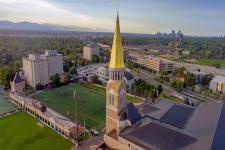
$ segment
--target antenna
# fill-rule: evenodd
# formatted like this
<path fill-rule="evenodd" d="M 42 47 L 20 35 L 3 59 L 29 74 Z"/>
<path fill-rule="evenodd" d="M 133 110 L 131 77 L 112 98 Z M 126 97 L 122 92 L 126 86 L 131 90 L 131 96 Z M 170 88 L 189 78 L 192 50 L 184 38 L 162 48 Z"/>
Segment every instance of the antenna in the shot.
<path fill-rule="evenodd" d="M 117 0 L 117 15 L 119 11 L 119 0 Z"/>
<path fill-rule="evenodd" d="M 120 0 L 117 0 L 117 19 L 116 19 L 118 22 L 119 18 L 119 4 Z"/>

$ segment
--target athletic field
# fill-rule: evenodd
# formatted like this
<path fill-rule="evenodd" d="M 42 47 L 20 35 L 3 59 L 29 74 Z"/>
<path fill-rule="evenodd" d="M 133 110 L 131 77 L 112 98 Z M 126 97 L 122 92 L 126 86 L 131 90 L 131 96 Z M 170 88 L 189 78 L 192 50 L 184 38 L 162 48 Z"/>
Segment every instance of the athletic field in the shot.
<path fill-rule="evenodd" d="M 46 126 L 41 127 L 37 125 L 37 120 L 32 117 L 29 115 L 23 112 L 19 112 L 15 114 L 14 114 L 1 118 L 0 119 L 0 149 L 3 150 L 70 150 L 73 144 Z"/>
<path fill-rule="evenodd" d="M 75 103 L 78 101 L 73 99 L 73 96 L 74 90 L 78 93 L 79 97 L 78 105 L 79 119 L 82 124 L 84 124 L 84 120 L 87 127 L 92 128 L 97 130 L 101 130 L 105 125 L 105 89 L 89 84 L 75 84 L 75 85 L 63 87 L 60 88 L 42 92 L 36 96 L 34 96 L 34 98 L 43 102 L 49 107 L 73 120 L 74 122 L 75 118 Z M 131 97 L 127 96 L 128 101 L 131 102 L 140 102 L 140 100 L 137 100 Z"/>
<path fill-rule="evenodd" d="M 15 106 L 10 102 L 9 101 L 7 98 L 0 94 L 0 114 L 6 113 L 13 110 L 14 108 L 15 110 Z"/>
<path fill-rule="evenodd" d="M 75 113 L 76 109 L 75 105 L 77 101 L 78 103 L 78 111 L 80 123 L 84 124 L 84 120 L 87 127 L 93 128 L 98 130 L 103 128 L 105 123 L 105 95 L 101 93 L 93 91 L 90 89 L 80 85 L 76 84 L 77 85 L 68 86 L 55 89 L 43 92 L 33 98 L 40 100 L 49 107 L 73 120 L 74 122 L 75 118 Z M 73 99 L 73 95 L 74 91 L 75 90 L 79 96 L 79 100 L 78 101 Z"/>

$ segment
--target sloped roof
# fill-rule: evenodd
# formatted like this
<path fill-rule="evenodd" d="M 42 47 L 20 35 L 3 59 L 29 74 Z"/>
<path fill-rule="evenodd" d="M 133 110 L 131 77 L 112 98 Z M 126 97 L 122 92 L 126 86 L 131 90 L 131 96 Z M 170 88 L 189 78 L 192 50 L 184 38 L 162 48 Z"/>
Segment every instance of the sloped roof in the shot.
<path fill-rule="evenodd" d="M 134 79 L 133 75 L 129 72 L 125 71 L 124 72 L 124 76 L 128 81 Z"/>
<path fill-rule="evenodd" d="M 138 121 L 142 118 L 136 107 L 135 107 L 133 103 L 129 103 L 127 106 L 128 115 L 128 119 L 130 120 L 132 124 Z"/>
<path fill-rule="evenodd" d="M 114 34 L 113 43 L 112 48 L 110 61 L 109 66 L 109 68 L 114 69 L 121 69 L 125 68 L 124 59 L 123 53 L 122 42 L 121 36 L 120 29 L 119 17 L 117 15 L 116 28 Z"/>
<path fill-rule="evenodd" d="M 16 72 L 13 82 L 17 83 L 25 81 L 24 80 L 23 78 L 22 80 L 22 78 L 19 73 L 20 72 Z"/>

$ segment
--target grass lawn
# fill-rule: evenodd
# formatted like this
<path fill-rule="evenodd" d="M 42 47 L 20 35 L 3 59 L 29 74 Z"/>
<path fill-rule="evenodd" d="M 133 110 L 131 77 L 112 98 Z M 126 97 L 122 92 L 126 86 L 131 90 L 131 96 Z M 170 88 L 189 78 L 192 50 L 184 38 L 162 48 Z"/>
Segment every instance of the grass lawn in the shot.
<path fill-rule="evenodd" d="M 97 92 L 101 93 L 105 95 L 105 89 L 103 87 L 99 87 L 93 84 L 82 84 L 82 86 L 84 86 L 90 89 L 92 89 Z M 140 103 L 144 101 L 138 98 L 139 97 L 135 97 L 128 95 L 126 95 L 126 102 L 129 103 Z"/>
<path fill-rule="evenodd" d="M 201 58 L 203 59 L 199 59 L 195 62 L 193 63 L 203 65 L 213 66 L 211 65 L 218 63 L 222 66 L 220 67 L 225 67 L 225 60 L 221 59 L 215 59 Z"/>
<path fill-rule="evenodd" d="M 13 110 L 14 108 L 15 110 L 15 106 L 10 102 L 9 103 L 9 99 L 8 101 L 7 98 L 0 94 L 0 114 L 6 113 Z"/>
<path fill-rule="evenodd" d="M 78 109 L 80 122 L 83 123 L 84 118 L 85 120 L 87 128 L 88 127 L 96 129 L 101 129 L 104 127 L 105 123 L 105 95 L 101 93 L 97 92 L 83 86 L 76 84 L 77 85 L 63 87 L 43 92 L 36 96 L 34 98 L 44 102 L 47 106 L 51 108 L 73 120 L 75 120 L 75 104 L 77 101 L 73 99 L 73 94 L 75 89 L 76 90 L 80 98 L 78 102 Z"/>
<path fill-rule="evenodd" d="M 86 127 L 92 128 L 98 130 L 102 129 L 105 125 L 105 89 L 101 87 L 98 87 L 92 84 L 76 84 L 72 86 L 68 86 L 43 92 L 36 96 L 33 97 L 36 99 L 42 101 L 49 107 L 66 116 L 73 120 L 75 120 L 75 103 L 73 99 L 73 93 L 75 89 L 79 95 L 80 99 L 78 103 L 78 110 L 80 117 L 80 122 L 83 123 L 85 118 Z M 127 102 L 141 102 L 142 100 L 128 96 L 127 97 Z"/>
<path fill-rule="evenodd" d="M 1 118 L 0 119 L 0 149 L 3 150 L 70 150 L 73 144 L 69 141 L 65 139 L 61 136 L 46 126 L 42 128 L 37 126 L 37 120 L 35 119 L 31 116 L 23 112 L 20 112 L 15 114 Z"/>
<path fill-rule="evenodd" d="M 225 67 L 225 60 L 223 59 L 211 59 L 207 58 L 193 59 L 183 59 L 183 58 L 181 59 L 175 56 L 171 55 L 162 55 L 158 56 L 169 60 L 170 60 L 174 61 L 183 62 L 202 65 L 212 66 L 214 64 L 218 63 L 222 66 L 220 67 Z"/>
<path fill-rule="evenodd" d="M 185 102 L 183 100 L 173 97 L 165 95 L 163 92 L 160 96 L 160 98 L 162 98 L 169 101 L 180 104 L 183 104 Z"/>

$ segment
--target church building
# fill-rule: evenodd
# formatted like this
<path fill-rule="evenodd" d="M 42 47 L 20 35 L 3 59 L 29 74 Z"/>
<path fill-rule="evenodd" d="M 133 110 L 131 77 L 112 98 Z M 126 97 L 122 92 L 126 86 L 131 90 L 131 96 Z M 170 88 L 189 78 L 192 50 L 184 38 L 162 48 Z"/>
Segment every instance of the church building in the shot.
<path fill-rule="evenodd" d="M 126 105 L 126 86 L 123 79 L 125 67 L 124 61 L 122 44 L 120 30 L 119 16 L 117 16 L 116 27 L 114 35 L 110 61 L 109 66 L 109 80 L 106 87 L 106 131 L 104 137 L 104 143 L 100 149 L 134 150 L 204 150 L 216 150 L 225 149 L 224 138 L 225 140 L 225 106 L 223 102 L 209 101 L 199 101 L 199 105 L 193 106 L 176 103 L 163 99 L 159 99 L 154 103 L 146 103 L 138 108 L 137 108 L 131 103 Z"/>

